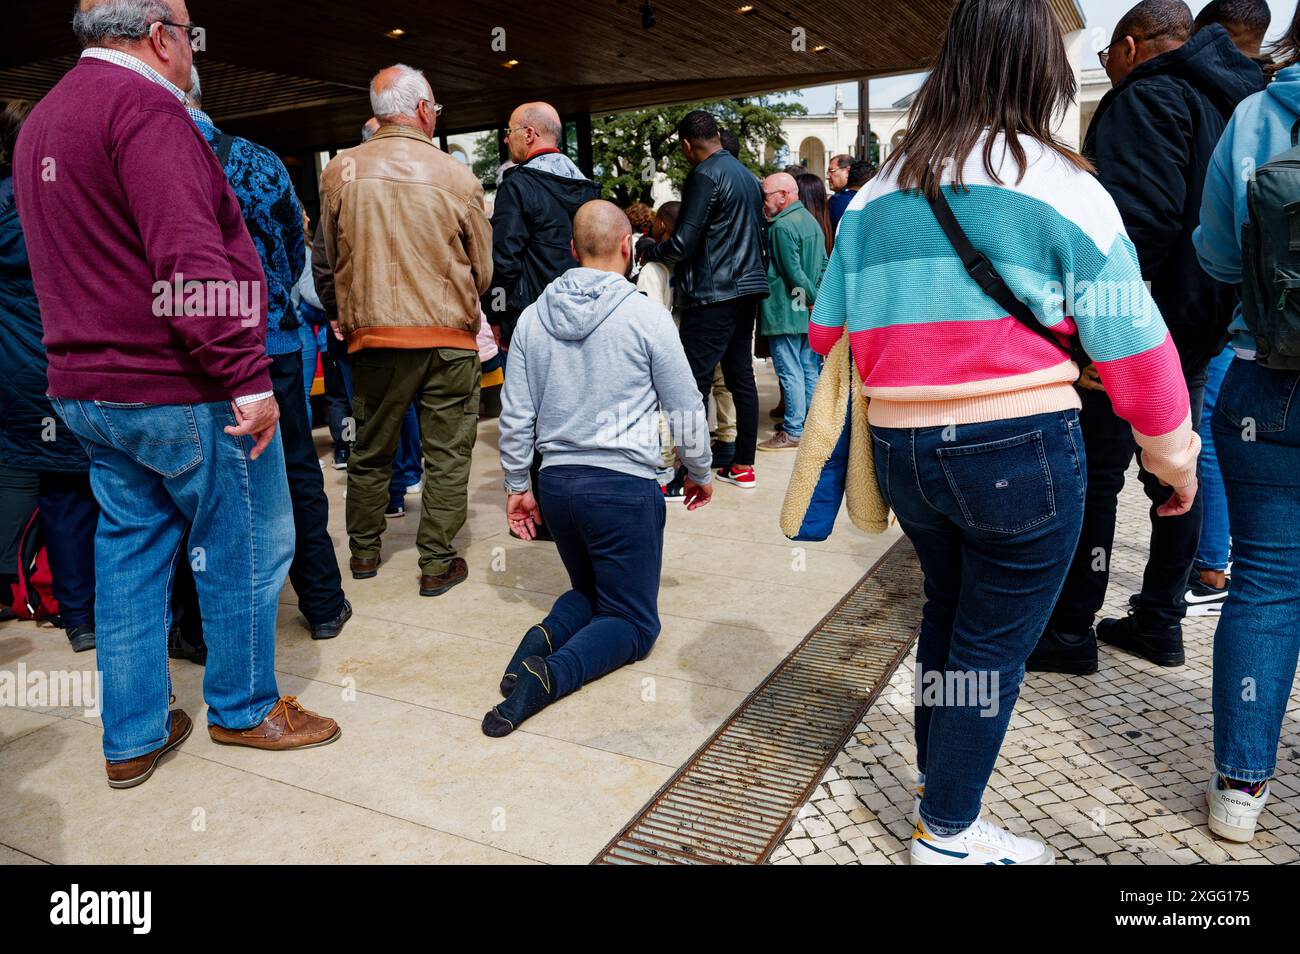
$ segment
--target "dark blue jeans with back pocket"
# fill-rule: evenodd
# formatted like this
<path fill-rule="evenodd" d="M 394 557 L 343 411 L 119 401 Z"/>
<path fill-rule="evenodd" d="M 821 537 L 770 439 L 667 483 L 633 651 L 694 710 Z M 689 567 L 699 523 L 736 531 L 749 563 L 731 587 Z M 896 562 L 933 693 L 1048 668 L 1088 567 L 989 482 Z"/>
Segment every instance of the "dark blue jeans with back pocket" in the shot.
<path fill-rule="evenodd" d="M 1024 664 L 1042 632 L 1063 585 L 1080 534 L 1086 482 L 1085 456 L 1077 412 L 1068 411 L 992 422 L 916 429 L 872 428 L 876 470 L 881 489 L 914 546 L 924 572 L 926 598 L 918 646 L 915 724 L 918 769 L 927 775 L 921 814 L 932 831 L 941 834 L 965 829 L 979 817 L 982 794 L 993 769 L 1024 676 Z"/>

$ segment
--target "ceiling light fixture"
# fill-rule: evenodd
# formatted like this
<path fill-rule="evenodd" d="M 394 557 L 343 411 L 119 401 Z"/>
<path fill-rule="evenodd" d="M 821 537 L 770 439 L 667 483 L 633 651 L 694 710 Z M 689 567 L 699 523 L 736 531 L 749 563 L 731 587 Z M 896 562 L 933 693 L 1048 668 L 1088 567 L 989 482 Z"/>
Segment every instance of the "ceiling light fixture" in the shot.
<path fill-rule="evenodd" d="M 399 39 L 405 35 L 406 35 L 406 30 L 402 28 L 395 28 L 384 34 L 391 39 Z"/>

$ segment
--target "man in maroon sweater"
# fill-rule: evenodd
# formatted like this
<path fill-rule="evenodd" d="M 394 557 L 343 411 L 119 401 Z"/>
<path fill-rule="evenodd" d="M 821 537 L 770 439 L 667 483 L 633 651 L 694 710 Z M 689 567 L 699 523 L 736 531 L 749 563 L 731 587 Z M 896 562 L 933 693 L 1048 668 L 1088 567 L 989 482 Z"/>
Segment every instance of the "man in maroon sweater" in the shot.
<path fill-rule="evenodd" d="M 339 726 L 278 693 L 273 667 L 277 602 L 293 553 L 293 523 L 264 340 L 264 276 L 239 206 L 213 153 L 183 108 L 196 32 L 182 0 L 83 0 L 73 25 L 85 49 L 79 62 L 35 108 L 20 137 L 14 163 L 15 192 L 44 323 L 51 401 L 91 458 L 91 481 L 102 512 L 96 538 L 98 663 L 103 673 L 104 749 L 110 786 L 125 789 L 148 779 L 161 756 L 189 737 L 190 717 L 169 705 L 167 642 L 171 583 L 178 559 L 191 560 L 209 649 L 204 686 L 211 738 L 220 743 L 279 750 L 323 744 L 338 738 Z M 189 527 L 189 554 L 180 552 Z"/>

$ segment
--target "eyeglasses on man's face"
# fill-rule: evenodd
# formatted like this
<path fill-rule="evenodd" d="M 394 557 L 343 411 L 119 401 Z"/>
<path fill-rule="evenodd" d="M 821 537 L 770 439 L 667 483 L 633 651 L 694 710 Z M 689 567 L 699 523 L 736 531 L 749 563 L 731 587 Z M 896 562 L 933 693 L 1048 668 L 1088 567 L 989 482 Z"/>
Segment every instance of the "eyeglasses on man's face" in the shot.
<path fill-rule="evenodd" d="M 198 51 L 202 48 L 202 41 L 206 31 L 202 28 L 192 23 L 181 23 L 159 19 L 159 24 L 165 27 L 175 28 L 183 31 L 193 50 Z"/>
<path fill-rule="evenodd" d="M 427 104 L 436 117 L 442 114 L 443 108 L 442 104 L 437 103 L 432 100 L 425 99 L 420 101 L 421 103 Z"/>

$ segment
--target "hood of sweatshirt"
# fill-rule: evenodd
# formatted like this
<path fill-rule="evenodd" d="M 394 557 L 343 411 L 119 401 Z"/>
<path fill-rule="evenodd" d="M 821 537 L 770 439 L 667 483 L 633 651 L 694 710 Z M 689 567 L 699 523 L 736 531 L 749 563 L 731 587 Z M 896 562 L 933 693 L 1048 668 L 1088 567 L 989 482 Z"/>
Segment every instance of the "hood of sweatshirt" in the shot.
<path fill-rule="evenodd" d="M 1300 115 L 1300 66 L 1292 66 L 1278 72 L 1266 90 L 1266 94 L 1292 114 Z"/>
<path fill-rule="evenodd" d="M 636 294 L 636 286 L 623 277 L 610 272 L 575 266 L 550 283 L 536 303 L 537 314 L 542 324 L 551 335 L 559 340 L 574 341 L 584 340 L 597 328 L 631 295 Z"/>
<path fill-rule="evenodd" d="M 508 171 L 508 175 L 526 174 L 541 182 L 563 207 L 571 220 L 581 205 L 593 198 L 594 185 L 566 154 L 555 152 L 536 155 Z"/>
<path fill-rule="evenodd" d="M 1156 57 L 1135 68 L 1117 90 L 1142 79 L 1158 75 L 1169 76 L 1183 80 L 1207 97 L 1227 119 L 1243 99 L 1263 88 L 1264 82 L 1262 70 L 1259 64 L 1242 54 L 1233 43 L 1227 32 L 1221 25 L 1215 24 L 1198 32 L 1183 46 Z"/>

